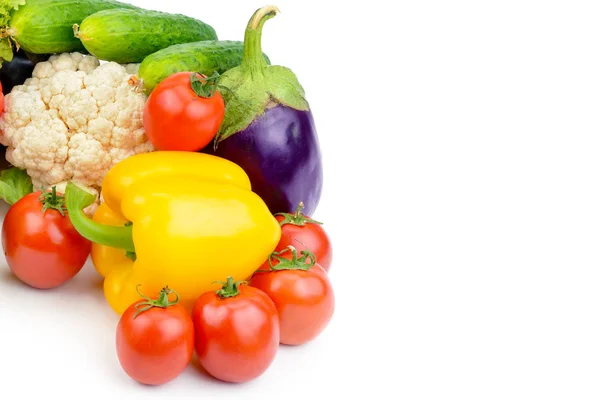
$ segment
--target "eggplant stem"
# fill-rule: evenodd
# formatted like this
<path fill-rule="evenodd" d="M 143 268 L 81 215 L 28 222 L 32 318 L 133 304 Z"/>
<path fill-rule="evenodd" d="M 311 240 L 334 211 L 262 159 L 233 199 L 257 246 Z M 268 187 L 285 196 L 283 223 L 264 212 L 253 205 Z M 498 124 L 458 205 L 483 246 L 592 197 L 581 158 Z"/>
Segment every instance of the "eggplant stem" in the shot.
<path fill-rule="evenodd" d="M 262 38 L 262 30 L 266 21 L 272 18 L 281 11 L 275 6 L 265 6 L 265 7 L 258 9 L 253 15 L 249 21 L 245 32 L 244 45 L 244 52 L 241 66 L 247 70 L 251 74 L 259 73 L 267 67 L 267 63 L 263 56 L 261 40 Z"/>

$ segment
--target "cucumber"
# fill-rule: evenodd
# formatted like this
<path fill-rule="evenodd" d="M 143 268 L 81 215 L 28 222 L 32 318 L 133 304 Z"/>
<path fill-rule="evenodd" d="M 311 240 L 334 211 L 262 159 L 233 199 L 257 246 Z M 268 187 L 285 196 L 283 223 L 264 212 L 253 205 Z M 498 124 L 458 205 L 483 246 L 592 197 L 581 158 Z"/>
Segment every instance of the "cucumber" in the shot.
<path fill-rule="evenodd" d="M 180 72 L 196 72 L 209 76 L 216 72 L 221 74 L 228 70 L 241 64 L 244 50 L 244 43 L 240 41 L 233 41 L 225 40 L 221 41 L 213 40 L 174 45 L 147 56 L 141 63 L 138 74 L 144 85 L 144 89 L 148 95 L 162 80 L 171 75 Z M 263 53 L 267 64 L 271 64 L 269 58 Z"/>
<path fill-rule="evenodd" d="M 45 54 L 69 52 L 87 52 L 80 40 L 73 35 L 73 25 L 81 23 L 86 17 L 98 11 L 115 8 L 138 8 L 132 5 L 110 0 L 27 0 L 27 2 L 11 13 L 8 33 L 25 51 L 36 54 Z"/>
<path fill-rule="evenodd" d="M 134 10 L 126 9 L 111 9 L 98 12 L 84 19 L 80 25 L 74 27 L 75 33 L 89 53 L 102 60 L 123 63 L 140 63 L 147 56 L 172 45 L 193 42 L 218 39 L 216 32 L 211 26 L 199 20 L 181 14 L 177 14 L 139 9 Z"/>

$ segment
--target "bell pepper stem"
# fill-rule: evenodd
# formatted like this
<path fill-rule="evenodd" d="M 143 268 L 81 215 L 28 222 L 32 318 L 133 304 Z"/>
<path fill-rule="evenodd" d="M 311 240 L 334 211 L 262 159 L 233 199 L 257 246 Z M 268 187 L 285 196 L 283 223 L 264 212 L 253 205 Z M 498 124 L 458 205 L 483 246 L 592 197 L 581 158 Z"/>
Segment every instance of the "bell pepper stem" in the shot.
<path fill-rule="evenodd" d="M 68 182 L 64 195 L 67 209 L 71 222 L 77 231 L 85 238 L 95 243 L 115 248 L 122 249 L 130 253 L 135 253 L 135 248 L 133 240 L 131 223 L 121 227 L 104 225 L 94 221 L 83 213 L 84 209 L 94 203 L 96 196 L 84 189 L 71 182 Z"/>
<path fill-rule="evenodd" d="M 249 21 L 245 32 L 244 41 L 244 51 L 241 66 L 252 74 L 259 73 L 267 67 L 267 64 L 263 56 L 261 41 L 263 27 L 266 21 L 274 17 L 280 10 L 275 6 L 265 6 L 265 7 L 258 9 L 253 15 Z"/>

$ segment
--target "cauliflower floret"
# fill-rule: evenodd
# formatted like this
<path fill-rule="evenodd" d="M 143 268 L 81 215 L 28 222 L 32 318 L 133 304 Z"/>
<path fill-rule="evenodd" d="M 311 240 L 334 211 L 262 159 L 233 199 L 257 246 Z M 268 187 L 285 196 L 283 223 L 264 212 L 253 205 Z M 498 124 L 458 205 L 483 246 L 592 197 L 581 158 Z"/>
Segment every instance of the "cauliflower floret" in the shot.
<path fill-rule="evenodd" d="M 48 61 L 37 64 L 30 79 L 20 86 L 16 86 L 5 98 L 5 111 L 0 120 L 0 143 L 7 146 L 6 159 L 14 166 L 26 169 L 36 189 L 57 186 L 57 190 L 65 187 L 67 182 L 72 181 L 99 193 L 104 176 L 116 163 L 130 156 L 155 150 L 145 134 L 143 126 L 143 111 L 146 97 L 135 84 L 134 76 L 140 64 L 121 65 L 113 62 L 101 63 L 95 57 L 78 53 L 65 53 L 51 56 Z"/>

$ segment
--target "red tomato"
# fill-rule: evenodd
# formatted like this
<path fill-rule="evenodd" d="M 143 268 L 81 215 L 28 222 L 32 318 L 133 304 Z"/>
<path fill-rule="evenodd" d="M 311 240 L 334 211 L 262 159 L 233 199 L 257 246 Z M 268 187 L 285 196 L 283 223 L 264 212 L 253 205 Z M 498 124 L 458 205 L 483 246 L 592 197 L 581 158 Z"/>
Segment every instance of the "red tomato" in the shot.
<path fill-rule="evenodd" d="M 5 217 L 2 228 L 2 244 L 7 263 L 11 271 L 22 281 L 28 285 L 40 289 L 49 289 L 57 287 L 73 278 L 83 267 L 90 253 L 91 247 L 91 242 L 81 236 L 72 225 L 67 213 L 62 196 L 56 194 L 54 187 L 52 194 L 39 191 L 26 195 L 11 206 Z"/>
<path fill-rule="evenodd" d="M 192 312 L 195 329 L 195 341 L 196 353 L 203 368 L 215 378 L 228 382 L 241 383 L 257 378 L 267 370 L 275 358 L 279 343 L 279 324 L 275 305 L 266 294 L 257 289 L 234 283 L 230 277 L 221 290 L 214 292 L 206 292 L 197 299 Z"/>
<path fill-rule="evenodd" d="M 300 203 L 295 214 L 283 213 L 275 214 L 276 219 L 280 222 L 282 232 L 280 241 L 275 250 L 278 252 L 282 251 L 291 246 L 301 250 L 307 250 L 313 253 L 320 266 L 327 272 L 330 270 L 332 261 L 332 246 L 329 236 L 323 228 L 321 223 L 314 220 L 301 213 L 304 203 Z"/>
<path fill-rule="evenodd" d="M 161 385 L 173 380 L 181 374 L 190 362 L 193 355 L 194 345 L 194 328 L 190 315 L 182 305 L 178 304 L 179 298 L 173 290 L 165 287 L 160 293 L 156 300 L 141 296 L 145 299 L 134 303 L 123 313 L 117 326 L 116 342 L 117 354 L 120 363 L 125 372 L 134 380 L 147 385 Z M 170 301 L 168 297 L 172 292 L 177 296 L 174 301 Z"/>
<path fill-rule="evenodd" d="M 224 102 L 221 95 L 218 91 L 210 92 L 215 87 L 210 84 L 214 78 L 206 78 L 205 76 L 189 72 L 179 72 L 164 79 L 151 93 L 146 102 L 143 116 L 145 132 L 147 136 L 156 149 L 166 151 L 199 151 L 208 145 L 217 133 L 224 118 L 225 112 Z"/>
<path fill-rule="evenodd" d="M 301 257 L 297 257 L 296 249 L 291 247 L 291 251 L 275 253 L 270 261 L 266 263 L 252 277 L 250 285 L 266 293 L 273 301 L 278 310 L 280 326 L 280 343 L 290 345 L 301 345 L 314 339 L 326 328 L 333 316 L 335 304 L 334 292 L 327 274 L 323 268 L 308 256 L 308 252 L 304 251 Z"/>
<path fill-rule="evenodd" d="M 0 114 L 4 112 L 4 95 L 2 91 L 2 86 L 0 82 Z"/>

